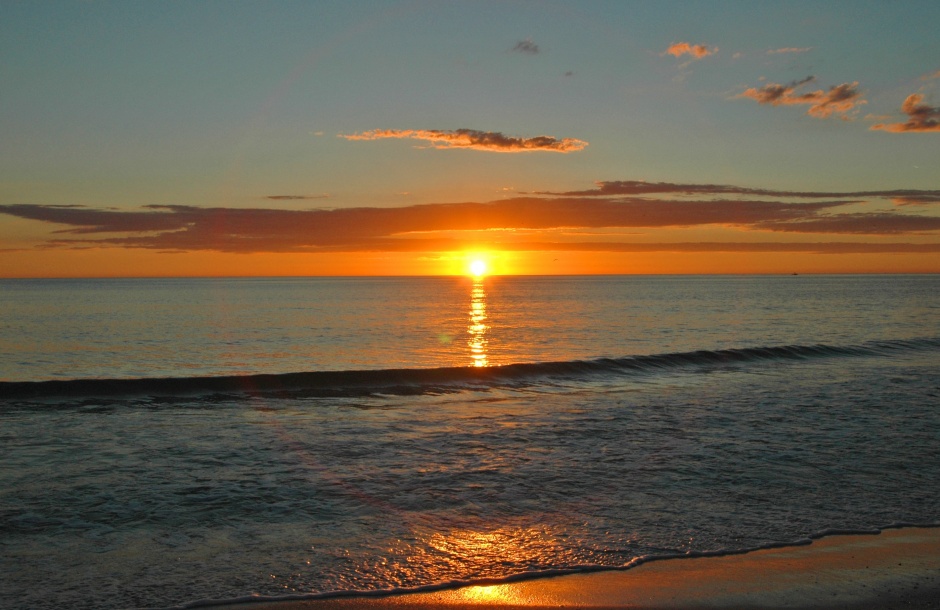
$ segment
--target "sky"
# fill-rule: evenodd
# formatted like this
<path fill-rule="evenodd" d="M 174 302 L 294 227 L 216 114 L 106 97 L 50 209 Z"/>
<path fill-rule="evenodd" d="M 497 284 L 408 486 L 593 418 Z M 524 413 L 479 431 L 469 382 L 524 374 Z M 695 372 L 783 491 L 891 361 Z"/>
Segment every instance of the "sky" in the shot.
<path fill-rule="evenodd" d="M 0 10 L 0 277 L 279 276 L 283 275 L 462 275 L 479 258 L 496 274 L 704 273 L 940 273 L 940 4 L 935 1 L 725 2 L 433 2 L 2 2 Z"/>

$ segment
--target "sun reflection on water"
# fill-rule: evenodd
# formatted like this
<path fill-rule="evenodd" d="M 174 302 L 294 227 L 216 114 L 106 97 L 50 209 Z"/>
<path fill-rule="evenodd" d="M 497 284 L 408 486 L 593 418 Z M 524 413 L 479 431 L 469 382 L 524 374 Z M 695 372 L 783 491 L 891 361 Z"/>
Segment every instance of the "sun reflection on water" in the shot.
<path fill-rule="evenodd" d="M 486 307 L 486 296 L 483 277 L 475 279 L 472 287 L 468 326 L 469 337 L 468 342 L 472 366 L 477 367 L 488 367 L 487 342 L 486 334 L 488 330 Z"/>
<path fill-rule="evenodd" d="M 557 543 L 549 532 L 542 528 L 531 527 L 502 527 L 491 529 L 454 529 L 447 532 L 437 532 L 425 539 L 428 548 L 440 554 L 436 560 L 463 566 L 476 573 L 477 577 L 504 576 L 506 574 L 489 574 L 486 567 L 497 565 L 514 565 L 523 570 L 536 569 L 543 565 L 548 565 L 557 549 Z M 471 604 L 485 604 L 526 605 L 525 595 L 516 587 L 504 584 L 480 584 L 460 588 L 448 593 L 449 598 L 455 602 Z"/>

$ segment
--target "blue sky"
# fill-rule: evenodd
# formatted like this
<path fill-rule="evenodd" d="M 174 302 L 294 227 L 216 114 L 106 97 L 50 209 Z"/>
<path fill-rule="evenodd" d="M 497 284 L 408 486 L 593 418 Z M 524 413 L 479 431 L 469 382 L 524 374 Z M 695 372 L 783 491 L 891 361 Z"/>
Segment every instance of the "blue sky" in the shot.
<path fill-rule="evenodd" d="M 8 2 L 0 6 L 0 133 L 0 205 L 79 206 L 136 210 L 148 205 L 298 209 L 407 206 L 433 203 L 490 202 L 538 191 L 588 190 L 598 181 L 643 180 L 653 182 L 730 185 L 786 191 L 874 191 L 940 189 L 940 132 L 890 132 L 870 127 L 904 123 L 903 102 L 914 93 L 930 111 L 940 107 L 940 4 L 933 2 L 848 2 L 269 2 Z M 455 130 L 463 128 L 521 138 L 548 136 L 587 142 L 582 151 L 497 154 L 481 150 L 439 150 L 424 140 L 390 138 L 351 140 L 339 137 L 377 130 Z M 808 115 L 809 104 L 763 104 L 741 94 L 772 84 L 784 85 L 815 77 L 787 98 L 844 84 L 856 93 L 851 109 L 822 118 Z M 43 235 L 61 226 L 0 213 L 0 238 L 19 247 L 44 247 Z M 702 45 L 704 56 L 667 54 L 670 44 Z M 916 213 L 936 217 L 936 206 L 922 205 Z M 286 195 L 305 199 L 267 199 Z"/>

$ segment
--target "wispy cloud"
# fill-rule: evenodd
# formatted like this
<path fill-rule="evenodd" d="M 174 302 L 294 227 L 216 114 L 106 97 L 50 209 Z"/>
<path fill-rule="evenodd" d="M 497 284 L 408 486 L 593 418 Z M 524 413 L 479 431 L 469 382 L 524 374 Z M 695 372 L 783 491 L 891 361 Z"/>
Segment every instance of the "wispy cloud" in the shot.
<path fill-rule="evenodd" d="M 940 252 L 940 243 L 868 242 L 779 242 L 775 241 L 749 242 L 542 242 L 526 241 L 503 245 L 503 250 L 508 245 L 517 250 L 580 251 L 611 252 L 766 252 L 828 254 L 897 253 L 933 253 Z"/>
<path fill-rule="evenodd" d="M 325 193 L 318 195 L 269 195 L 264 197 L 265 199 L 278 201 L 281 200 L 309 200 L 326 199 L 330 197 L 330 195 Z"/>
<path fill-rule="evenodd" d="M 892 202 L 896 205 L 900 206 L 917 205 L 925 205 L 940 204 L 940 194 L 918 194 L 914 195 L 905 195 L 892 198 Z"/>
<path fill-rule="evenodd" d="M 566 153 L 580 151 L 589 144 L 584 141 L 572 138 L 559 139 L 551 136 L 537 136 L 529 138 L 507 136 L 499 132 L 487 132 L 469 129 L 459 129 L 450 131 L 436 130 L 411 130 L 377 129 L 356 134 L 340 134 L 339 137 L 355 141 L 385 139 L 415 139 L 430 142 L 430 147 L 440 149 L 450 149 L 461 148 L 494 152 L 513 153 L 543 151 Z"/>
<path fill-rule="evenodd" d="M 768 54 L 777 54 L 800 53 L 804 53 L 812 50 L 812 47 L 783 47 L 785 48 L 772 49 L 765 52 Z"/>
<path fill-rule="evenodd" d="M 701 195 L 716 195 L 725 196 L 729 195 L 813 199 L 844 198 L 940 198 L 940 190 L 928 190 L 906 189 L 862 191 L 794 191 L 754 188 L 730 185 L 653 182 L 634 180 L 625 181 L 599 181 L 594 189 L 561 192 L 537 192 L 536 194 L 574 197 L 635 196 L 666 194 Z"/>
<path fill-rule="evenodd" d="M 511 50 L 515 52 L 526 54 L 534 55 L 540 52 L 539 46 L 529 38 L 524 39 L 526 40 L 520 40 Z"/>
<path fill-rule="evenodd" d="M 701 59 L 710 55 L 714 55 L 719 51 L 718 47 L 714 47 L 710 49 L 705 45 L 701 44 L 691 44 L 687 42 L 677 42 L 669 46 L 660 56 L 671 55 L 677 58 L 687 55 L 694 59 Z"/>
<path fill-rule="evenodd" d="M 757 224 L 755 228 L 781 232 L 884 235 L 922 233 L 940 230 L 940 217 L 932 216 L 910 215 L 883 212 L 879 213 L 865 213 L 843 214 L 785 221 L 768 221 Z"/>
<path fill-rule="evenodd" d="M 922 76 L 921 79 L 922 80 L 926 81 L 938 78 L 940 78 L 940 70 L 936 70 L 938 71 Z"/>
<path fill-rule="evenodd" d="M 908 96 L 901 106 L 901 111 L 908 116 L 908 121 L 901 123 L 881 123 L 871 126 L 870 130 L 879 130 L 898 133 L 909 132 L 940 132 L 940 107 L 932 107 L 923 103 L 924 96 L 916 93 Z"/>
<path fill-rule="evenodd" d="M 750 98 L 761 104 L 766 104 L 774 106 L 789 105 L 810 105 L 806 114 L 818 118 L 827 118 L 834 114 L 838 114 L 847 119 L 847 114 L 858 106 L 867 103 L 862 97 L 858 87 L 858 82 L 840 84 L 829 89 L 802 93 L 796 91 L 803 86 L 816 80 L 814 76 L 810 76 L 804 79 L 792 82 L 786 85 L 774 83 L 770 83 L 759 88 L 750 88 L 734 98 Z"/>

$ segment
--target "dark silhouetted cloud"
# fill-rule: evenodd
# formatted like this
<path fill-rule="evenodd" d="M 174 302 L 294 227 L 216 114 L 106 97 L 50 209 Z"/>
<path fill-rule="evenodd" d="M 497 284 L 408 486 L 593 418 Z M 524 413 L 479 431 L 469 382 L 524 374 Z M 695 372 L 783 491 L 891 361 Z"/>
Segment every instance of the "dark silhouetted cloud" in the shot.
<path fill-rule="evenodd" d="M 709 195 L 732 195 L 820 199 L 829 198 L 907 198 L 940 197 L 940 190 L 923 190 L 907 189 L 872 191 L 791 191 L 751 188 L 728 185 L 652 182 L 634 181 L 599 181 L 596 189 L 560 192 L 539 192 L 535 194 L 578 197 L 595 196 L 635 196 L 660 194 Z"/>
<path fill-rule="evenodd" d="M 357 134 L 339 134 L 341 138 L 355 141 L 385 139 L 389 138 L 425 140 L 431 143 L 431 147 L 439 149 L 453 149 L 458 148 L 508 153 L 544 151 L 567 153 L 579 151 L 588 146 L 587 142 L 572 138 L 560 139 L 545 135 L 528 138 L 506 136 L 499 132 L 487 132 L 469 129 L 459 129 L 450 131 L 436 130 L 411 130 L 378 129 Z"/>
<path fill-rule="evenodd" d="M 527 241 L 501 245 L 501 249 L 563 251 L 634 252 L 800 252 L 818 254 L 904 253 L 931 253 L 940 252 L 940 243 L 860 242 L 669 242 L 541 242 Z"/>
<path fill-rule="evenodd" d="M 513 237 L 511 229 L 626 228 L 652 228 L 718 225 L 792 233 L 852 233 L 882 235 L 940 230 L 940 218 L 886 212 L 838 214 L 832 212 L 847 201 L 821 201 L 809 203 L 729 199 L 697 201 L 620 198 L 565 197 L 557 198 L 519 197 L 485 203 L 430 204 L 393 208 L 356 208 L 325 210 L 284 210 L 229 208 L 202 208 L 182 205 L 154 206 L 122 212 L 92 208 L 20 204 L 0 206 L 1 213 L 65 226 L 54 233 L 63 236 L 46 244 L 73 248 L 103 246 L 154 249 L 164 251 L 278 252 L 401 251 L 429 251 L 458 247 L 450 240 L 424 235 L 436 231 L 509 229 L 498 234 Z M 594 249 L 590 242 L 573 242 L 572 249 Z"/>
<path fill-rule="evenodd" d="M 329 194 L 323 194 L 317 195 L 270 195 L 263 197 L 266 199 L 279 201 L 282 200 L 309 200 L 326 199 L 330 197 Z"/>
<path fill-rule="evenodd" d="M 53 232 L 55 238 L 38 247 L 76 248 L 105 247 L 143 248 L 162 251 L 279 252 L 441 251 L 465 248 L 470 242 L 434 232 L 491 231 L 490 248 L 642 251 L 647 248 L 713 251 L 803 251 L 856 252 L 937 252 L 937 244 L 865 244 L 845 245 L 744 243 L 735 244 L 637 244 L 593 241 L 599 236 L 574 236 L 570 231 L 625 228 L 648 229 L 716 225 L 754 232 L 895 235 L 940 232 L 940 217 L 892 211 L 838 213 L 840 208 L 868 196 L 889 198 L 900 205 L 940 201 L 940 191 L 904 190 L 849 192 L 802 192 L 703 184 L 649 183 L 638 181 L 601 182 L 595 190 L 509 198 L 499 201 L 427 204 L 398 207 L 288 210 L 284 209 L 205 208 L 181 205 L 151 205 L 129 211 L 64 205 L 0 204 L 0 213 L 58 225 Z M 539 241 L 538 231 L 558 229 L 570 234 L 556 242 Z M 786 201 L 783 197 L 818 200 L 798 202 Z"/>
<path fill-rule="evenodd" d="M 845 118 L 849 112 L 866 103 L 858 89 L 858 82 L 846 83 L 831 87 L 828 91 L 820 90 L 804 93 L 797 93 L 797 89 L 815 80 L 815 76 L 810 76 L 804 79 L 785 85 L 774 83 L 770 83 L 759 88 L 751 88 L 734 97 L 754 99 L 760 104 L 767 104 L 775 106 L 788 105 L 810 105 L 806 114 L 818 118 L 827 118 L 834 114 L 838 114 Z"/>
<path fill-rule="evenodd" d="M 923 104 L 923 95 L 914 93 L 908 96 L 901 107 L 901 111 L 909 117 L 907 121 L 902 123 L 878 124 L 873 125 L 870 129 L 899 133 L 906 132 L 940 132 L 940 107 L 933 107 Z"/>
<path fill-rule="evenodd" d="M 195 207 L 189 206 L 150 206 L 136 211 L 118 212 L 88 208 L 33 205 L 0 205 L 0 213 L 67 226 L 55 233 L 78 235 L 103 234 L 125 234 L 97 239 L 59 240 L 59 244 L 84 245 L 108 245 L 167 250 L 211 250 L 235 252 L 314 251 L 324 248 L 355 250 L 386 247 L 411 233 L 450 230 L 524 229 L 552 229 L 564 227 L 675 227 L 714 224 L 741 226 L 801 219 L 840 205 L 844 202 L 792 203 L 769 201 L 676 201 L 629 199 L 614 201 L 605 199 L 521 197 L 486 203 L 429 204 L 394 208 L 357 208 L 326 210 L 287 210 Z"/>
<path fill-rule="evenodd" d="M 694 59 L 701 59 L 710 55 L 714 55 L 719 51 L 718 47 L 714 47 L 710 49 L 706 46 L 701 44 L 691 44 L 687 42 L 677 42 L 669 46 L 661 55 L 671 55 L 677 58 L 687 55 Z"/>
<path fill-rule="evenodd" d="M 540 52 L 538 45 L 534 43 L 531 39 L 527 38 L 527 39 L 519 41 L 511 50 L 515 52 L 534 55 Z"/>
<path fill-rule="evenodd" d="M 931 232 L 940 230 L 940 217 L 930 216 L 906 215 L 886 212 L 882 213 L 861 213 L 836 215 L 784 221 L 768 221 L 755 224 L 756 228 L 776 231 L 804 233 L 855 234 L 883 235 Z"/>

